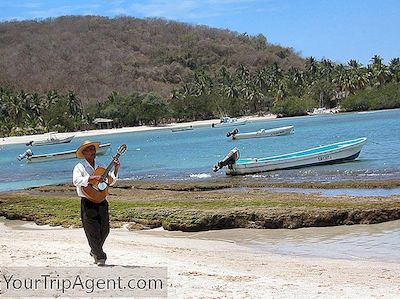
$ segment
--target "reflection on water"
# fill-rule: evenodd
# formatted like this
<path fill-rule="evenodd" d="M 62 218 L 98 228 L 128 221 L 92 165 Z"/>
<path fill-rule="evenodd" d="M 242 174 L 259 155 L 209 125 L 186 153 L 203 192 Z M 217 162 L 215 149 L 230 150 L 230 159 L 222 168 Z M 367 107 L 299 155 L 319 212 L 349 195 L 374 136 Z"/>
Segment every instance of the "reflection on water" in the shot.
<path fill-rule="evenodd" d="M 400 220 L 370 225 L 354 225 L 330 227 L 310 228 L 305 228 L 293 230 L 285 229 L 235 229 L 190 233 L 161 231 L 143 232 L 146 233 L 157 234 L 170 237 L 182 237 L 225 241 L 234 242 L 239 245 L 246 246 L 258 251 L 271 252 L 281 254 L 320 257 L 344 259 L 369 259 L 387 261 L 400 263 Z"/>
<path fill-rule="evenodd" d="M 390 188 L 384 189 L 386 188 L 363 189 L 353 188 L 331 189 L 319 189 L 297 188 L 265 188 L 264 190 L 279 192 L 285 192 L 304 193 L 308 194 L 309 193 L 317 193 L 326 196 L 330 197 L 335 196 L 360 196 L 364 197 L 373 196 L 380 196 L 385 197 L 395 195 L 400 195 L 400 188 Z"/>
<path fill-rule="evenodd" d="M 259 190 L 275 192 L 285 192 L 300 193 L 311 194 L 309 193 L 320 194 L 328 197 L 343 196 L 369 197 L 377 196 L 378 197 L 387 197 L 396 195 L 400 195 L 400 188 L 376 188 L 370 189 L 352 188 L 330 189 L 324 189 L 302 188 L 269 188 L 271 187 L 261 188 L 240 187 L 236 188 L 229 188 L 217 190 L 214 190 L 214 192 L 247 192 L 251 190 Z"/>

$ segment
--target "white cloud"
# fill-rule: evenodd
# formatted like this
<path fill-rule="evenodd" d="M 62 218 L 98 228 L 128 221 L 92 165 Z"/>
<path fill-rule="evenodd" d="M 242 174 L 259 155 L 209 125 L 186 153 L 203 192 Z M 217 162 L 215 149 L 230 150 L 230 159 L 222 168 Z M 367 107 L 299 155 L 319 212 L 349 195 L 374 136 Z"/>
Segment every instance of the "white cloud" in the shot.
<path fill-rule="evenodd" d="M 188 0 L 148 0 L 139 2 L 123 7 L 124 3 L 116 0 L 112 2 L 114 8 L 108 11 L 111 12 L 117 12 L 120 14 L 133 15 L 137 15 L 140 17 L 161 17 L 169 19 L 182 20 L 189 20 L 199 18 L 203 18 L 214 17 L 226 14 L 234 14 L 245 11 L 243 10 L 257 9 L 254 5 L 256 2 L 260 2 L 260 0 L 206 0 L 202 1 Z"/>
<path fill-rule="evenodd" d="M 25 12 L 25 14 L 30 16 L 32 18 L 43 18 L 56 17 L 66 15 L 94 15 L 99 14 L 102 12 L 98 9 L 102 8 L 98 4 L 94 3 L 95 4 L 79 5 L 69 5 L 49 7 L 40 7 L 40 9 L 33 9 Z"/>
<path fill-rule="evenodd" d="M 25 2 L 17 4 L 14 6 L 21 8 L 28 8 L 26 9 L 38 8 L 42 6 L 43 6 L 44 3 L 41 1 L 32 1 L 28 2 Z"/>

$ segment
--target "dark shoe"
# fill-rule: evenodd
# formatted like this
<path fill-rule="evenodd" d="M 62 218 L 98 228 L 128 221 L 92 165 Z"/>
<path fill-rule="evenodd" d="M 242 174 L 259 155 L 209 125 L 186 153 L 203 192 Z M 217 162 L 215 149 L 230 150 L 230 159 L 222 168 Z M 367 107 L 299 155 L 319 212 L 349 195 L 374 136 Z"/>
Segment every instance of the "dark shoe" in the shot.
<path fill-rule="evenodd" d="M 94 264 L 98 264 L 99 262 L 99 260 L 95 254 L 91 251 L 90 254 L 94 259 Z"/>
<path fill-rule="evenodd" d="M 103 259 L 99 259 L 97 263 L 98 266 L 105 266 L 105 261 L 107 260 Z"/>

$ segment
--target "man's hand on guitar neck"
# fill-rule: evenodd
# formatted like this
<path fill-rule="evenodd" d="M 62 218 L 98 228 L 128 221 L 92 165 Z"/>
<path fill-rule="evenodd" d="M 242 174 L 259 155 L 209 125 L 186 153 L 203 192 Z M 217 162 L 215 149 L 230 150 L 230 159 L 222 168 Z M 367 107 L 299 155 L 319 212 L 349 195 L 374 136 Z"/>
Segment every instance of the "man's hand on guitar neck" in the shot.
<path fill-rule="evenodd" d="M 120 163 L 118 158 L 114 158 L 114 175 L 117 176 L 119 168 L 120 168 Z"/>

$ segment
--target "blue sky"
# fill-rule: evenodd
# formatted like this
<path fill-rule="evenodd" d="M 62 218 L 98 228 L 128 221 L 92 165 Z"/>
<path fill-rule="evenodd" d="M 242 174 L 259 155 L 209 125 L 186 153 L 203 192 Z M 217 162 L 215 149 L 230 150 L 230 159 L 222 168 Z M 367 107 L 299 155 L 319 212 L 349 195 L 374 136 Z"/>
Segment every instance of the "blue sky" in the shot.
<path fill-rule="evenodd" d="M 119 0 L 25 0 L 0 0 L 0 21 L 34 19 L 42 19 L 67 15 L 99 15 L 111 17 L 125 15 L 139 18 L 158 17 L 194 24 L 200 24 L 255 35 L 261 33 L 267 38 L 268 42 L 294 48 L 303 57 L 313 56 L 318 59 L 327 58 L 339 63 L 346 63 L 351 59 L 355 59 L 364 65 L 368 63 L 373 55 L 378 54 L 383 58 L 385 63 L 389 63 L 392 58 L 400 57 L 400 25 L 400 1 L 396 0 L 214 0 L 139 0 L 135 1 Z"/>

